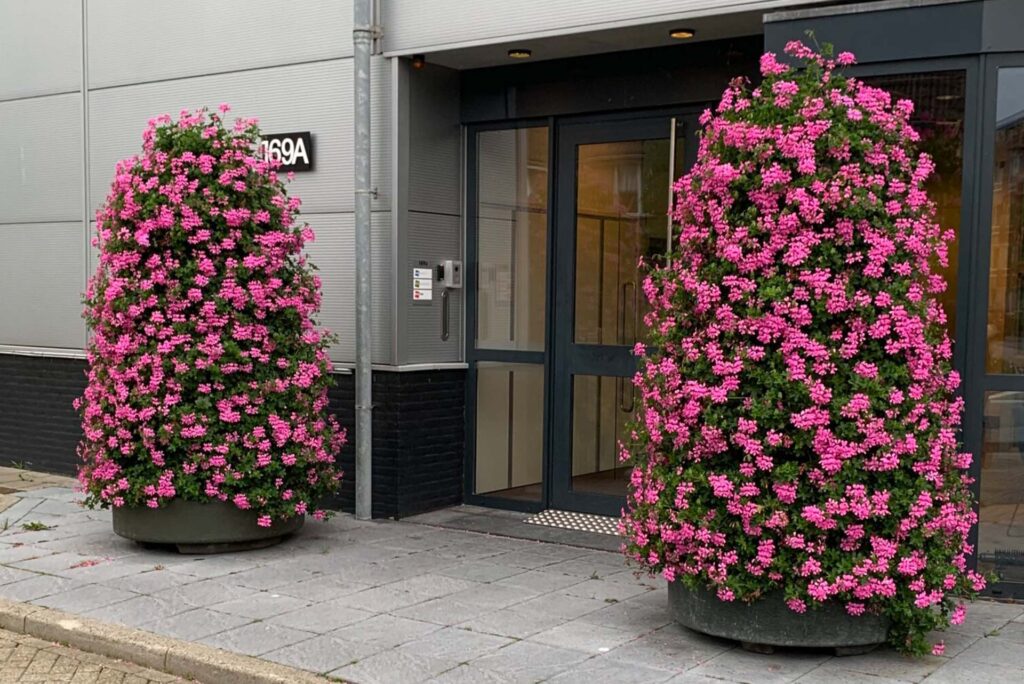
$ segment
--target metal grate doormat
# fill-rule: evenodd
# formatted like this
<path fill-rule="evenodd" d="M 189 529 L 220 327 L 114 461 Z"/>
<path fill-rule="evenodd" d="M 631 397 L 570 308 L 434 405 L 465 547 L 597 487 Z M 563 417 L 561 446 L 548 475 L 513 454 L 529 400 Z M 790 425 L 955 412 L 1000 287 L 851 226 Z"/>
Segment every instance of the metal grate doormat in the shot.
<path fill-rule="evenodd" d="M 560 510 L 549 509 L 523 520 L 525 523 L 594 533 L 618 536 L 618 518 Z"/>

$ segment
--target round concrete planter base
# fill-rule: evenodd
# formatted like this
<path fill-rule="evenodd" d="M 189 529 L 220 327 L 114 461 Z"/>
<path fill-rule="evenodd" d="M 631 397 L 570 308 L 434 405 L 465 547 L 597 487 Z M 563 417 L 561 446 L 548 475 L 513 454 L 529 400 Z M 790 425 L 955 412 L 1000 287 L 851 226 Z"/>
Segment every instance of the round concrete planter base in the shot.
<path fill-rule="evenodd" d="M 276 544 L 303 526 L 304 516 L 297 516 L 285 521 L 278 521 L 269 527 L 259 527 L 256 513 L 239 509 L 230 503 L 215 501 L 203 503 L 176 499 L 161 508 L 125 507 L 113 508 L 113 529 L 116 534 L 146 545 L 170 546 L 185 554 L 204 554 L 232 552 L 262 548 Z"/>
<path fill-rule="evenodd" d="M 706 589 L 693 590 L 676 581 L 668 585 L 670 615 L 683 626 L 709 635 L 738 641 L 745 650 L 758 653 L 772 653 L 776 647 L 831 648 L 839 656 L 865 653 L 886 641 L 889 625 L 888 618 L 877 615 L 850 616 L 840 604 L 827 603 L 816 609 L 809 609 L 803 614 L 794 613 L 785 604 L 781 593 L 772 593 L 753 603 L 719 601 L 714 591 Z"/>

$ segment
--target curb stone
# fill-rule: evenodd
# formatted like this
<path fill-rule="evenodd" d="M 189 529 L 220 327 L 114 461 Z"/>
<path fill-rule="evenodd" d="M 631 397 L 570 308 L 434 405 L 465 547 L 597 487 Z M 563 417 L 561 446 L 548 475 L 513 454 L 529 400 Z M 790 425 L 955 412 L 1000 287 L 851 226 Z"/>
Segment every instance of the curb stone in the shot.
<path fill-rule="evenodd" d="M 212 684 L 323 684 L 334 681 L 310 672 L 196 643 L 165 637 L 141 630 L 111 624 L 40 606 L 0 599 L 0 629 L 61 643 L 83 651 L 126 661 L 174 675 Z"/>

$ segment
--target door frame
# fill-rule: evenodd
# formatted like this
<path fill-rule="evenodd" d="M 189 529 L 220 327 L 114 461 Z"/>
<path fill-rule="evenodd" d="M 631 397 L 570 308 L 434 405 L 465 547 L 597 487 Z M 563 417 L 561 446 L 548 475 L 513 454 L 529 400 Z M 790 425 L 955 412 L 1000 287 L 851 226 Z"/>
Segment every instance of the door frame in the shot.
<path fill-rule="evenodd" d="M 560 290 L 573 299 L 574 270 L 566 283 L 559 284 L 556 277 L 558 240 L 557 215 L 560 202 L 559 181 L 559 140 L 563 127 L 578 125 L 614 125 L 674 116 L 693 124 L 681 134 L 686 140 L 683 151 L 684 168 L 689 168 L 696 159 L 696 118 L 710 103 L 684 105 L 594 114 L 536 118 L 470 124 L 465 126 L 465 193 L 466 267 L 464 271 L 466 299 L 465 358 L 468 366 L 466 387 L 465 424 L 464 499 L 467 504 L 527 512 L 537 512 L 553 507 L 556 463 L 553 455 L 557 445 L 551 428 L 556 388 L 555 365 L 556 348 L 555 331 L 559 323 L 556 308 Z M 548 130 L 548 169 L 547 250 L 545 284 L 545 342 L 543 351 L 488 350 L 476 348 L 478 324 L 478 226 L 474 208 L 478 202 L 477 171 L 477 134 L 481 132 L 527 128 L 545 126 Z M 478 494 L 474 492 L 476 476 L 477 363 L 493 362 L 543 364 L 544 382 L 542 477 L 540 499 L 536 501 L 513 499 L 493 494 Z M 606 500 L 613 497 L 603 497 L 596 510 L 610 511 Z M 570 205 L 575 209 L 575 186 Z M 561 324 L 572 328 L 572 318 Z"/>
<path fill-rule="evenodd" d="M 552 331 L 551 383 L 547 389 L 550 397 L 551 424 L 564 427 L 548 434 L 551 456 L 548 473 L 551 507 L 595 514 L 618 516 L 625 501 L 624 497 L 573 490 L 574 376 L 621 377 L 624 383 L 635 374 L 637 363 L 630 345 L 581 344 L 575 342 L 577 231 L 578 147 L 582 145 L 658 139 L 670 136 L 669 119 L 674 117 L 678 120 L 677 140 L 682 140 L 682 166 L 685 173 L 693 161 L 686 156 L 695 153 L 696 112 L 673 109 L 634 114 L 628 117 L 571 119 L 560 122 L 558 130 L 557 151 L 553 164 L 558 192 L 553 198 L 554 242 L 552 271 L 554 278 L 552 310 L 559 312 Z M 634 295 L 637 299 L 641 296 L 638 283 L 634 283 Z"/>

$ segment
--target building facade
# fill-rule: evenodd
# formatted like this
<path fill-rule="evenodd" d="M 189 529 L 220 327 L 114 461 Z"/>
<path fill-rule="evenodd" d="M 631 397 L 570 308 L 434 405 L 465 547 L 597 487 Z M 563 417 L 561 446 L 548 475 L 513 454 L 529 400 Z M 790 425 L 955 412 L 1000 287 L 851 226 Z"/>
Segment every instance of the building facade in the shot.
<path fill-rule="evenodd" d="M 629 468 L 616 461 L 616 442 L 635 409 L 630 348 L 644 336 L 637 259 L 666 250 L 669 186 L 695 159 L 697 117 L 736 75 L 756 78 L 758 55 L 807 35 L 858 55 L 854 74 L 916 102 L 915 123 L 938 167 L 929 187 L 944 225 L 956 230 L 945 303 L 966 402 L 963 442 L 974 454 L 980 510 L 975 563 L 1002 575 L 993 592 L 1015 593 L 1024 580 L 1024 510 L 1024 392 L 1024 33 L 1024 5 L 1016 0 L 884 0 L 866 3 L 783 0 L 479 0 L 379 0 L 372 74 L 374 514 L 398 517 L 461 502 L 533 511 L 550 508 L 613 515 L 622 504 Z M 265 133 L 309 132 L 312 160 L 290 185 L 318 239 L 307 248 L 323 279 L 322 324 L 339 335 L 331 354 L 339 369 L 331 407 L 350 430 L 353 422 L 354 287 L 352 6 L 347 2 L 181 2 L 171 5 L 115 0 L 1 0 L 0 5 L 0 461 L 62 472 L 73 470 L 79 427 L 71 402 L 83 389 L 85 330 L 80 298 L 95 264 L 92 217 L 105 198 L 115 162 L 138 151 L 145 122 L 154 115 L 228 101 L 237 115 L 257 116 Z M 350 507 L 353 489 L 352 446 L 342 456 L 348 475 L 339 506 Z M 438 268 L 450 261 L 464 273 L 461 282 L 437 280 Z"/>

